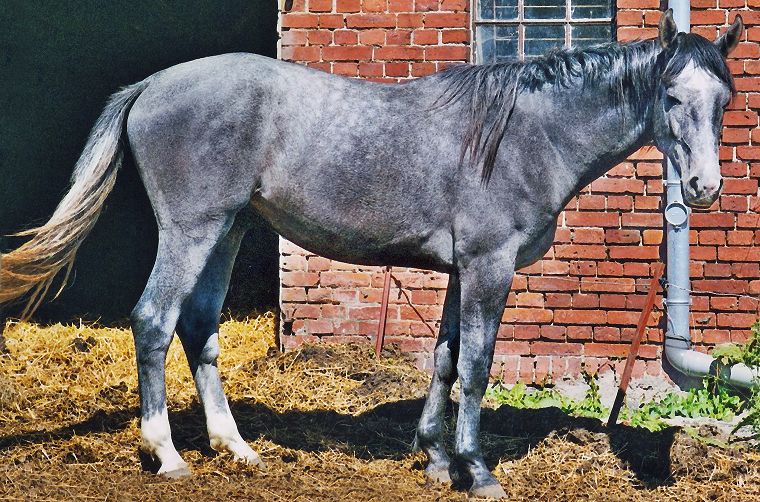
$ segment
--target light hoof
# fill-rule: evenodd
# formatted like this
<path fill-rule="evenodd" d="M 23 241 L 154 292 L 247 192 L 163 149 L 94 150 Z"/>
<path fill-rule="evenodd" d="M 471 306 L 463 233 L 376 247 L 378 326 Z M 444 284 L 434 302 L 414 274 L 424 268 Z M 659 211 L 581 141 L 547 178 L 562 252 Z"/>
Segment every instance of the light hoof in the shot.
<path fill-rule="evenodd" d="M 448 468 L 430 468 L 430 467 L 425 470 L 425 476 L 430 480 L 439 483 L 449 485 L 452 481 Z"/>
<path fill-rule="evenodd" d="M 170 470 L 162 471 L 164 470 L 159 470 L 158 474 L 165 477 L 169 479 L 178 479 L 188 477 L 192 475 L 192 473 L 187 465 L 184 465 Z"/>
<path fill-rule="evenodd" d="M 221 452 L 229 452 L 235 461 L 241 462 L 247 465 L 255 467 L 262 471 L 266 471 L 267 467 L 265 463 L 257 453 L 241 438 L 234 441 L 227 441 L 215 440 L 210 443 L 214 450 Z"/>
<path fill-rule="evenodd" d="M 469 491 L 468 496 L 472 498 L 507 499 L 507 494 L 500 484 L 496 483 L 497 484 L 492 484 L 477 486 L 473 486 Z"/>
<path fill-rule="evenodd" d="M 247 465 L 255 467 L 261 471 L 267 471 L 267 465 L 256 452 L 251 451 L 249 455 L 234 455 L 233 458 L 237 461 L 243 462 Z"/>

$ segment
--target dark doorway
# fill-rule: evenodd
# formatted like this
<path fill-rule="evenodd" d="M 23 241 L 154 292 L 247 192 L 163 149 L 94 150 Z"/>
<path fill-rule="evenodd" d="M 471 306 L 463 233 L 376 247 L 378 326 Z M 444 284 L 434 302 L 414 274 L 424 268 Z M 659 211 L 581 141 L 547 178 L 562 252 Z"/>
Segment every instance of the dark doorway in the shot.
<path fill-rule="evenodd" d="M 201 57 L 230 52 L 253 52 L 274 57 L 276 49 L 277 3 L 271 0 L 147 0 L 52 2 L 39 0 L 5 0 L 0 3 L 0 234 L 4 236 L 46 221 L 67 189 L 69 177 L 86 139 L 108 96 L 119 88 L 172 65 Z M 72 280 L 59 298 L 40 309 L 35 318 L 46 321 L 79 318 L 109 322 L 125 319 L 139 297 L 155 257 L 157 231 L 150 206 L 131 159 L 127 158 L 99 221 L 79 253 Z M 263 221 L 246 237 L 235 270 L 227 307 L 238 312 L 276 305 L 278 288 L 277 237 Z M 0 249 L 7 251 L 21 241 L 3 236 L 0 240 Z M 14 315 L 12 306 L 5 313 Z"/>

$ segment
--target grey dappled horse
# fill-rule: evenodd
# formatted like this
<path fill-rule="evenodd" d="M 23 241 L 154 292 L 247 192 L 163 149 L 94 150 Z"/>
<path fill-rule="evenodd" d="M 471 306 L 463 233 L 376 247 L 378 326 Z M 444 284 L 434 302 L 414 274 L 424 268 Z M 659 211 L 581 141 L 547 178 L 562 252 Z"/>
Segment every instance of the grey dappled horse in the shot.
<path fill-rule="evenodd" d="M 160 473 L 179 475 L 190 472 L 172 443 L 165 396 L 165 357 L 175 328 L 186 352 L 206 415 L 211 446 L 255 465 L 262 462 L 240 435 L 228 407 L 216 366 L 220 312 L 233 263 L 251 211 L 263 215 L 282 236 L 315 253 L 350 263 L 420 267 L 450 274 L 430 390 L 417 431 L 417 443 L 429 457 L 428 476 L 449 482 L 451 473 L 472 480 L 471 494 L 502 497 L 505 493 L 484 463 L 478 441 L 480 405 L 488 380 L 497 331 L 514 271 L 539 259 L 552 244 L 558 214 L 578 191 L 643 145 L 653 142 L 682 170 L 684 199 L 692 206 L 708 207 L 720 193 L 721 180 L 717 151 L 723 111 L 734 89 L 724 58 L 739 42 L 743 27 L 739 17 L 714 44 L 695 34 L 678 34 L 670 12 L 660 23 L 659 40 L 555 52 L 528 63 L 459 66 L 403 85 L 385 85 L 344 78 L 251 54 L 230 54 L 193 61 L 162 71 L 113 95 L 95 127 L 74 172 L 72 187 L 46 225 L 26 232 L 32 239 L 4 257 L 0 303 L 26 294 L 30 311 L 36 307 L 60 269 L 69 270 L 78 246 L 94 224 L 120 164 L 121 138 L 126 137 L 153 207 L 159 228 L 157 259 L 143 295 L 132 313 L 141 400 L 142 448 L 161 462 Z M 457 376 L 462 384 L 453 459 L 446 454 L 441 430 L 445 404 Z"/>

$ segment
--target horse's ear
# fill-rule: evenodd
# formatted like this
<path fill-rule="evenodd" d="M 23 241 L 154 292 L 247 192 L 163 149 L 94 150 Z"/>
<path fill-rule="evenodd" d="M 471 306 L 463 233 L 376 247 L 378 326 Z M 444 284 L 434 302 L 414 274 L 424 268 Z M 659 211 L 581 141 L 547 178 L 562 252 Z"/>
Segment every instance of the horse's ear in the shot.
<path fill-rule="evenodd" d="M 715 43 L 724 57 L 727 57 L 736 47 L 740 41 L 744 26 L 741 15 L 737 15 L 734 21 L 728 29 L 727 32 L 718 38 Z"/>
<path fill-rule="evenodd" d="M 662 47 L 667 49 L 673 43 L 678 33 L 678 29 L 673 17 L 673 9 L 668 9 L 661 18 L 659 24 L 659 40 Z"/>

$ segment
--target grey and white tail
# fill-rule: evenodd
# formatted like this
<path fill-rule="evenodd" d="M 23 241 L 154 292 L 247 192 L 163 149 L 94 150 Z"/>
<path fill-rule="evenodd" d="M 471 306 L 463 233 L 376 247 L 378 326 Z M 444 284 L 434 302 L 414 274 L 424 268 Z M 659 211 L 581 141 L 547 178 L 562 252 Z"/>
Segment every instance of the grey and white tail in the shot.
<path fill-rule="evenodd" d="M 127 87 L 112 95 L 92 130 L 83 152 L 74 168 L 71 187 L 47 223 L 39 227 L 21 232 L 16 236 L 31 236 L 29 240 L 18 248 L 0 257 L 0 304 L 24 297 L 26 303 L 22 317 L 27 318 L 37 309 L 59 273 L 65 270 L 60 289 L 65 285 L 79 247 L 96 223 L 107 196 L 111 192 L 123 157 L 121 140 L 123 136 L 123 130 L 130 107 L 148 84 L 148 79 Z"/>

